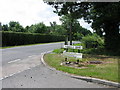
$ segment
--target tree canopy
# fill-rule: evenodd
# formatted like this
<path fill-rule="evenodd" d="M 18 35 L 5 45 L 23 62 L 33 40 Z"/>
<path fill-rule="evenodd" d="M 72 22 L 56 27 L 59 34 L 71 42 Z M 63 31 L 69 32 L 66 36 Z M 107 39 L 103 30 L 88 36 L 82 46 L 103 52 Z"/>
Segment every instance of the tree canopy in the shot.
<path fill-rule="evenodd" d="M 91 23 L 92 23 L 92 27 L 94 30 L 95 31 L 102 36 L 103 34 L 104 33 L 105 33 L 104 38 L 105 36 L 105 45 L 106 49 L 112 51 L 116 51 L 116 50 L 118 51 L 119 46 L 120 48 L 120 41 L 119 43 L 120 37 L 120 2 L 98 2 L 100 3 L 96 2 L 45 2 L 52 6 L 52 7 L 56 9 L 55 10 L 54 12 L 61 16 L 64 15 L 71 14 L 72 18 L 76 19 L 83 18 L 86 22 Z"/>

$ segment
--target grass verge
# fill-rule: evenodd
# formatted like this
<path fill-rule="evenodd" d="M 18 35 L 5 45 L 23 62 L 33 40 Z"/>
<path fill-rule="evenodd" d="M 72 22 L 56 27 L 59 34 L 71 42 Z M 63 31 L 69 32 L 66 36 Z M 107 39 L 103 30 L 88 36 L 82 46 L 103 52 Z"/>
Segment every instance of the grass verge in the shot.
<path fill-rule="evenodd" d="M 103 79 L 111 81 L 117 82 L 119 81 L 118 74 L 118 60 L 120 60 L 120 58 L 118 57 L 107 56 L 101 55 L 93 55 L 85 54 L 82 60 L 85 61 L 97 60 L 98 61 L 102 61 L 106 62 L 104 64 L 90 65 L 86 68 L 82 68 L 82 69 L 65 66 L 59 64 L 64 61 L 65 56 L 61 55 L 63 54 L 59 54 L 51 53 L 51 54 L 47 54 L 44 56 L 44 60 L 48 63 L 47 64 L 57 69 L 58 70 L 70 73 L 70 74 L 74 74 L 82 76 L 86 76 L 91 77 Z M 68 58 L 71 60 L 75 60 L 75 58 Z"/>
<path fill-rule="evenodd" d="M 43 43 L 31 44 L 24 45 L 14 46 L 10 46 L 0 47 L 0 49 L 4 49 L 8 48 L 19 47 L 28 46 L 37 45 L 48 44 L 57 43 L 61 43 L 59 42 L 51 42 L 49 43 Z M 63 41 L 62 40 L 62 42 L 63 42 Z"/>

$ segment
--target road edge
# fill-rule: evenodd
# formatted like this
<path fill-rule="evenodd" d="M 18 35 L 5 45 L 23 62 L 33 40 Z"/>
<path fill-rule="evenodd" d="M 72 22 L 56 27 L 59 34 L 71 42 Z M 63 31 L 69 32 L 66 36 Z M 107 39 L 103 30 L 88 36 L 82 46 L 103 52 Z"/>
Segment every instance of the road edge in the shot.
<path fill-rule="evenodd" d="M 74 78 L 84 80 L 88 82 L 91 82 L 101 84 L 115 87 L 120 88 L 120 83 L 110 81 L 96 78 L 88 77 L 81 76 L 73 75 L 70 74 L 66 72 L 63 73 L 70 75 L 73 79 Z M 43 64 L 47 67 L 53 70 L 56 70 L 55 68 L 49 66 L 44 60 L 44 55 L 53 51 L 49 51 L 47 52 L 41 53 L 41 59 L 40 59 Z M 58 71 L 59 70 L 57 70 L 57 71 Z"/>

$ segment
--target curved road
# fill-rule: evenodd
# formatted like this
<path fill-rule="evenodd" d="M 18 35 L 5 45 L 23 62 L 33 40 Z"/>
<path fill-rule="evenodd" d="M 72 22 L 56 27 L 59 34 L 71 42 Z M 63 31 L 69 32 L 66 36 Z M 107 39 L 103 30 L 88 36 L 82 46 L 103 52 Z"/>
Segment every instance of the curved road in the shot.
<path fill-rule="evenodd" d="M 81 80 L 76 79 L 71 77 L 71 76 L 59 71 L 53 70 L 49 68 L 48 68 L 42 64 L 40 58 L 40 54 L 43 52 L 49 51 L 54 49 L 59 48 L 61 47 L 63 43 L 53 43 L 49 44 L 35 45 L 31 46 L 17 47 L 5 49 L 2 50 L 2 60 L 3 74 L 2 78 L 4 78 L 0 81 L 2 81 L 2 87 L 5 88 L 108 88 L 108 86 L 92 83 Z"/>

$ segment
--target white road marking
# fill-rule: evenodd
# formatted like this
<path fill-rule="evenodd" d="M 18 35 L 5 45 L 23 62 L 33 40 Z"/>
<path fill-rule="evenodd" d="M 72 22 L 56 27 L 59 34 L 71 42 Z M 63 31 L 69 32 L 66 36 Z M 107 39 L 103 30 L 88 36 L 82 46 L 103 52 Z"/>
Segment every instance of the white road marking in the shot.
<path fill-rule="evenodd" d="M 22 59 L 18 59 L 14 60 L 7 63 L 10 63 L 16 62 Z"/>
<path fill-rule="evenodd" d="M 36 55 L 30 55 L 32 56 L 28 56 L 28 57 L 32 57 Z"/>
<path fill-rule="evenodd" d="M 34 67 L 30 67 L 24 70 L 21 70 L 15 73 L 11 74 L 7 76 L 5 76 L 1 78 L 0 79 L 1 80 L 5 79 L 6 78 L 10 77 L 17 74 L 21 73 L 21 72 L 29 70 L 37 66 L 32 66 Z"/>

